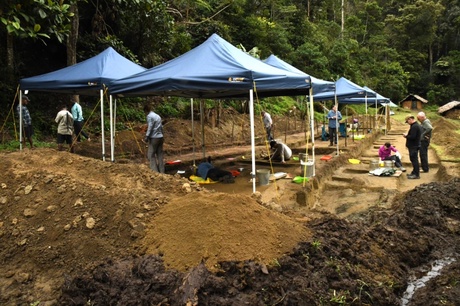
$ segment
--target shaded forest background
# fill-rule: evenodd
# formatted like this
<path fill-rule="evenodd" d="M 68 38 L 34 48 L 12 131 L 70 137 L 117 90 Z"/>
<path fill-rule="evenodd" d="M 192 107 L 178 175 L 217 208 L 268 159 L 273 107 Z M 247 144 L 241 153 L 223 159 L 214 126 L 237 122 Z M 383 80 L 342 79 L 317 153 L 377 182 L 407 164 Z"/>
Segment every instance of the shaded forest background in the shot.
<path fill-rule="evenodd" d="M 111 46 L 124 56 L 147 68 L 163 63 L 184 53 L 205 41 L 211 34 L 216 33 L 234 45 L 262 60 L 273 54 L 311 75 L 325 80 L 336 80 L 342 76 L 362 86 L 367 86 L 397 103 L 411 92 L 425 97 L 431 105 L 441 105 L 460 98 L 460 0 L 263 0 L 259 1 L 239 0 L 218 1 L 210 0 L 191 1 L 187 0 L 160 1 L 152 0 L 73 0 L 51 1 L 37 0 L 19 1 L 7 0 L 0 3 L 0 122 L 4 121 L 8 109 L 15 103 L 19 79 L 50 72 L 89 58 Z M 58 100 L 68 101 L 69 97 L 35 93 L 30 107 L 39 130 L 49 133 L 49 118 L 55 116 Z M 164 97 L 154 99 L 162 116 L 187 116 L 189 101 Z M 143 120 L 143 115 L 131 110 L 130 104 L 139 103 L 141 99 L 132 99 L 119 109 L 126 118 Z M 97 98 L 81 98 L 90 110 Z M 279 103 L 282 110 L 285 99 L 270 98 Z M 233 102 L 236 109 L 242 102 Z"/>

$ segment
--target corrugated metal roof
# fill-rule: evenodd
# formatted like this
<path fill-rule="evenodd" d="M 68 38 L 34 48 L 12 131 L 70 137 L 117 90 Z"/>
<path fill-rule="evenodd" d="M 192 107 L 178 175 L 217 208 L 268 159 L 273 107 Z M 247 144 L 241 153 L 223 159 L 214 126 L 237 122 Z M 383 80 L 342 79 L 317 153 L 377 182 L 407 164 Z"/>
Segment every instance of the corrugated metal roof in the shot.
<path fill-rule="evenodd" d="M 460 105 L 460 102 L 458 101 L 452 101 L 448 103 L 447 103 L 444 105 L 440 107 L 439 106 L 438 113 L 441 114 L 456 107 Z"/>
<path fill-rule="evenodd" d="M 409 95 L 405 98 L 399 102 L 399 104 L 405 101 L 411 101 L 415 99 L 423 103 L 428 103 L 428 100 L 427 100 L 423 98 L 418 95 L 412 94 Z"/>

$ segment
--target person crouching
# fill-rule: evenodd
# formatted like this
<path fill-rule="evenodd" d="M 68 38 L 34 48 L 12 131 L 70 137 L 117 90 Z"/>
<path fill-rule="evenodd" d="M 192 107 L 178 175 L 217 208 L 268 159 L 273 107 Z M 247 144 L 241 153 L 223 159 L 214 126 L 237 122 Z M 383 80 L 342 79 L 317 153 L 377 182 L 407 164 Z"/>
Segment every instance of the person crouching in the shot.
<path fill-rule="evenodd" d="M 271 160 L 280 162 L 285 163 L 286 163 L 286 161 L 291 159 L 292 155 L 292 151 L 286 144 L 285 144 L 274 140 L 270 141 L 270 146 L 273 152 L 270 158 Z"/>

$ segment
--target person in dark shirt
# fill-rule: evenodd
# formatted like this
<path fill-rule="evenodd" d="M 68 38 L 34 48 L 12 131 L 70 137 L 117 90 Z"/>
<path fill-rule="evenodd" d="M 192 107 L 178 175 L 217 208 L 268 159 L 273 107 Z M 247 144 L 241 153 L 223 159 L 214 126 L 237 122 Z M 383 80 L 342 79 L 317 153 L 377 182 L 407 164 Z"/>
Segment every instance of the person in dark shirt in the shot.
<path fill-rule="evenodd" d="M 197 175 L 201 177 L 205 180 L 210 179 L 213 181 L 227 183 L 234 183 L 234 178 L 231 172 L 221 169 L 212 165 L 211 161 L 211 157 L 209 156 L 206 161 L 204 161 L 198 165 L 197 171 Z"/>
<path fill-rule="evenodd" d="M 29 110 L 28 110 L 27 106 L 30 100 L 29 99 L 26 95 L 22 95 L 22 118 L 24 126 L 23 127 L 25 137 L 28 141 L 32 150 L 33 146 L 33 142 L 32 137 L 34 133 L 32 125 L 32 121 Z M 20 113 L 21 109 L 19 104 L 18 103 L 17 110 L 18 116 L 20 116 Z"/>
<path fill-rule="evenodd" d="M 420 179 L 420 171 L 419 158 L 418 158 L 421 142 L 422 128 L 420 124 L 416 121 L 414 116 L 410 115 L 405 118 L 405 122 L 411 126 L 408 132 L 403 134 L 406 139 L 406 147 L 408 148 L 410 161 L 411 161 L 413 168 L 412 172 L 406 177 L 409 179 Z"/>

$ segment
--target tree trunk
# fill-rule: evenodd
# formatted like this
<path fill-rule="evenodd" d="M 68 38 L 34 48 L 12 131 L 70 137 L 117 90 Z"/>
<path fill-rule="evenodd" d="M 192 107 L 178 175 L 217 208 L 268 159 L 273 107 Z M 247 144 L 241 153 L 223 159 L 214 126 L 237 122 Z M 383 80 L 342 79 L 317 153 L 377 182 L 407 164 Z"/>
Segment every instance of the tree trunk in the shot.
<path fill-rule="evenodd" d="M 6 49 L 7 55 L 7 81 L 13 83 L 14 77 L 14 37 L 11 35 L 7 33 L 6 35 L 7 51 Z"/>
<path fill-rule="evenodd" d="M 67 47 L 66 45 L 67 53 L 67 66 L 70 66 L 76 64 L 77 43 L 78 39 L 79 23 L 79 18 L 77 1 L 75 1 L 71 6 L 71 12 L 75 13 L 73 19 L 72 17 L 71 25 L 71 29 L 69 35 L 67 39 Z M 79 97 L 78 95 L 74 95 L 75 101 L 79 101 Z"/>
<path fill-rule="evenodd" d="M 432 73 L 433 61 L 433 45 L 431 42 L 429 45 L 429 71 L 430 75 Z"/>

